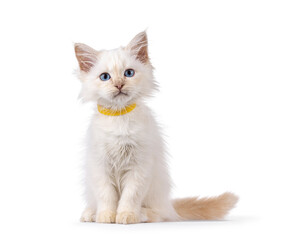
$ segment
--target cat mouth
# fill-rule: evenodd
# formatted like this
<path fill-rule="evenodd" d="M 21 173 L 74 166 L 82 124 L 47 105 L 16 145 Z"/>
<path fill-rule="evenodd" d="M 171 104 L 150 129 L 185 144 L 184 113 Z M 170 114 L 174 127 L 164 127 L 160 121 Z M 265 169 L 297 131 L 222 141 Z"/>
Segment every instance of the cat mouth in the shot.
<path fill-rule="evenodd" d="M 114 95 L 114 97 L 121 96 L 128 96 L 128 94 L 121 91 L 118 92 L 118 93 Z"/>

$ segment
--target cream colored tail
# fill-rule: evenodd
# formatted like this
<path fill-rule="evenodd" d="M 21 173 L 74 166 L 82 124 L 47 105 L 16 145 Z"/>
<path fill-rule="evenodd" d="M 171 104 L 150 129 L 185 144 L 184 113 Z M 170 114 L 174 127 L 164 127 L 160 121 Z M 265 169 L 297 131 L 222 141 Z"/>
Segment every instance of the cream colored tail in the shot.
<path fill-rule="evenodd" d="M 184 219 L 182 220 L 218 220 L 223 219 L 224 216 L 234 207 L 238 200 L 238 197 L 231 193 L 227 192 L 223 194 L 216 197 L 206 198 L 202 198 L 198 199 L 197 197 L 186 198 L 180 199 L 176 199 L 173 201 L 173 205 L 178 215 Z"/>

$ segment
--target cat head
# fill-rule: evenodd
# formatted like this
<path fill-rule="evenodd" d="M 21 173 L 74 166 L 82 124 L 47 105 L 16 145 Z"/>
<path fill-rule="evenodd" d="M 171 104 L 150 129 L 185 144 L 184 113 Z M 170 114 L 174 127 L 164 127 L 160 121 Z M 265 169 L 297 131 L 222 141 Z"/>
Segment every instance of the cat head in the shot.
<path fill-rule="evenodd" d="M 75 51 L 79 66 L 78 76 L 82 83 L 82 88 L 80 96 L 84 101 L 94 101 L 101 105 L 112 108 L 121 108 L 140 99 L 151 96 L 152 92 L 157 88 L 153 78 L 153 69 L 148 54 L 148 42 L 146 32 L 141 32 L 132 39 L 126 47 L 122 47 L 112 50 L 105 50 L 97 51 L 87 45 L 80 43 L 75 43 Z"/>

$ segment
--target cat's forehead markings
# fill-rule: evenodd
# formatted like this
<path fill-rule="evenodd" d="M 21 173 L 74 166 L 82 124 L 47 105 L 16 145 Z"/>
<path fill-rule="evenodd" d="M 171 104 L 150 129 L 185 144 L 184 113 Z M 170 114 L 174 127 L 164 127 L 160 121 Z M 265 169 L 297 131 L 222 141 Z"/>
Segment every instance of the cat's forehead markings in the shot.
<path fill-rule="evenodd" d="M 123 71 L 125 66 L 126 66 L 126 58 L 124 55 L 124 51 L 123 53 L 121 49 L 115 49 L 107 52 L 107 58 L 104 60 L 106 65 L 108 69 L 116 74 L 120 73 L 120 71 Z"/>

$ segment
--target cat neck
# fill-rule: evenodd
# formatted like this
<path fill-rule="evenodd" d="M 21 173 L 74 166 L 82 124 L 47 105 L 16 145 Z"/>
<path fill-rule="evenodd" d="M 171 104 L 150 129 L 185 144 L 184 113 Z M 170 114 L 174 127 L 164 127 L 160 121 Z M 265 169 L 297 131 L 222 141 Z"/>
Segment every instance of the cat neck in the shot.
<path fill-rule="evenodd" d="M 98 112 L 105 115 L 110 116 L 117 116 L 124 115 L 134 110 L 136 106 L 136 103 L 132 103 L 124 107 L 120 108 L 107 108 L 98 104 L 97 103 Z"/>
<path fill-rule="evenodd" d="M 127 114 L 125 113 L 134 112 L 136 109 L 137 106 L 138 108 L 142 107 L 144 102 L 142 98 L 136 98 L 134 99 L 129 100 L 131 101 L 123 102 L 109 102 L 104 100 L 106 99 L 98 99 L 96 106 L 98 107 L 94 110 L 96 110 L 97 114 L 114 116 L 125 115 Z"/>

